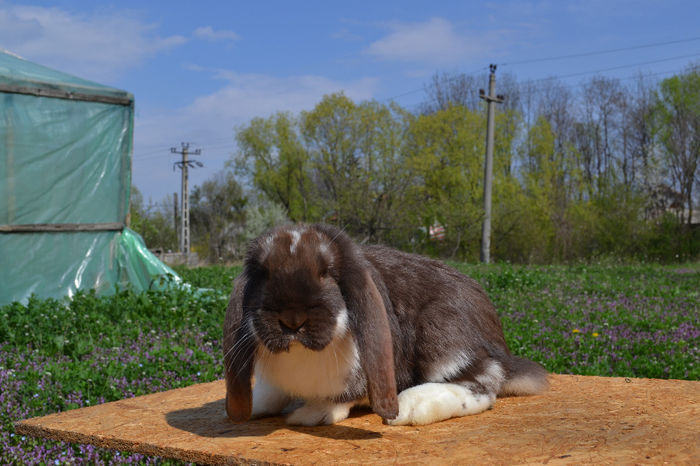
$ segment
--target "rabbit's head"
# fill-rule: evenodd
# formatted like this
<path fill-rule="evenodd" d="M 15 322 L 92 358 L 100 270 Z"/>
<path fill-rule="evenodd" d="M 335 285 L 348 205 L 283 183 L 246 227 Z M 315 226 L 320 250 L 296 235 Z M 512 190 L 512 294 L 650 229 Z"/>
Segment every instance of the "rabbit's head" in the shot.
<path fill-rule="evenodd" d="M 289 344 L 301 344 L 311 350 L 323 350 L 334 337 L 343 335 L 347 331 L 348 319 L 347 310 L 338 281 L 337 261 L 331 245 L 319 232 L 309 229 L 282 229 L 258 242 L 251 259 L 259 266 L 260 286 L 252 304 L 256 311 L 250 314 L 249 324 L 260 342 L 272 353 L 289 350 Z"/>

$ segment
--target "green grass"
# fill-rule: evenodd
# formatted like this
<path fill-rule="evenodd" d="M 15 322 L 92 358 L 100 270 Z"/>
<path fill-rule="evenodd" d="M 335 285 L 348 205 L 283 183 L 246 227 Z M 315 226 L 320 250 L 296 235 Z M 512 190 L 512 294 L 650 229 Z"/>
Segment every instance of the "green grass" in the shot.
<path fill-rule="evenodd" d="M 181 266 L 175 268 L 175 270 L 184 281 L 195 287 L 204 288 L 215 289 L 226 293 L 230 293 L 233 280 L 241 272 L 242 268 L 240 265 L 231 267 L 219 266 L 215 266 L 196 268 L 188 268 Z"/>
<path fill-rule="evenodd" d="M 700 268 L 697 264 L 689 266 L 627 265 L 531 266 L 513 266 L 506 264 L 492 266 L 456 264 L 457 268 L 477 279 L 484 285 L 499 311 L 508 343 L 513 352 L 540 362 L 551 372 L 609 376 L 669 378 L 698 380 L 700 376 L 699 352 L 700 322 Z"/>
<path fill-rule="evenodd" d="M 27 305 L 14 304 L 0 308 L 0 463 L 117 462 L 164 463 L 159 459 L 15 436 L 13 423 L 20 419 L 222 378 L 221 334 L 224 314 L 233 279 L 241 268 L 215 267 L 176 270 L 192 287 L 138 294 L 125 290 L 108 297 L 98 297 L 91 293 L 79 293 L 72 301 L 31 299 Z M 677 266 L 604 264 L 568 266 L 536 266 L 451 264 L 483 284 L 499 312 L 511 351 L 542 363 L 550 372 L 610 376 L 674 378 L 700 380 L 700 310 L 700 264 Z"/>
<path fill-rule="evenodd" d="M 70 301 L 31 299 L 27 305 L 14 304 L 0 308 L 0 464 L 30 464 L 85 462 L 110 462 L 164 463 L 157 459 L 99 450 L 89 446 L 73 445 L 14 436 L 13 422 L 22 419 L 218 379 L 222 377 L 220 335 L 227 298 L 218 291 L 194 291 L 182 288 L 164 292 L 151 292 L 139 294 L 126 290 L 109 297 L 97 297 L 92 293 L 79 293 Z"/>

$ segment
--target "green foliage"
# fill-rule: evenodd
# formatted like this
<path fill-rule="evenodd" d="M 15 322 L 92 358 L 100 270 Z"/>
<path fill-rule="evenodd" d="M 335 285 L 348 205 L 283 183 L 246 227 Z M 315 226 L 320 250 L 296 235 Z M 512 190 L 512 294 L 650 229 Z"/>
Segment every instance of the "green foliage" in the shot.
<path fill-rule="evenodd" d="M 172 205 L 166 202 L 159 206 L 153 205 L 144 206 L 143 196 L 135 186 L 132 185 L 130 211 L 130 228 L 139 233 L 142 237 L 149 248 L 160 248 L 173 251 L 178 249 L 177 234 L 174 226 Z"/>
<path fill-rule="evenodd" d="M 218 265 L 198 268 L 189 268 L 185 266 L 176 266 L 174 269 L 183 280 L 185 282 L 197 288 L 203 288 L 217 290 L 228 295 L 231 291 L 234 278 L 241 272 L 243 266 L 239 265 L 231 267 Z"/>
<path fill-rule="evenodd" d="M 391 229 L 402 223 L 404 211 L 400 209 L 400 202 L 409 179 L 405 170 L 404 155 L 402 151 L 406 115 L 396 108 L 370 101 L 356 104 L 342 94 L 327 95 L 311 112 L 303 112 L 301 116 L 301 128 L 313 165 L 313 178 L 319 180 L 315 198 L 319 203 L 320 219 L 343 226 L 348 232 L 365 240 L 377 241 L 386 238 Z"/>
<path fill-rule="evenodd" d="M 435 79 L 429 90 L 436 101 L 415 115 L 397 106 L 371 101 L 355 102 L 341 93 L 326 95 L 313 109 L 296 114 L 278 113 L 266 118 L 256 118 L 235 130 L 239 151 L 232 162 L 234 170 L 193 190 L 193 244 L 212 264 L 241 259 L 247 242 L 265 229 L 285 221 L 333 223 L 341 227 L 360 242 L 379 242 L 403 249 L 452 259 L 477 260 L 483 219 L 483 176 L 485 129 L 483 104 L 476 96 L 472 79 Z M 687 261 L 700 257 L 700 230 L 691 222 L 700 180 L 700 79 L 696 68 L 660 82 L 657 91 L 640 78 L 634 86 L 623 85 L 618 79 L 592 77 L 577 95 L 558 82 L 538 87 L 517 86 L 512 75 L 503 81 L 510 94 L 504 106 L 497 106 L 493 188 L 491 256 L 495 259 L 526 263 L 567 263 L 615 255 L 633 260 Z M 132 223 L 150 245 L 167 244 L 163 236 L 172 232 L 168 217 L 142 207 L 143 201 L 133 203 Z M 429 233 L 434 226 L 444 226 L 444 237 L 434 238 Z M 254 190 L 243 194 L 233 175 Z"/>
<path fill-rule="evenodd" d="M 193 243 L 192 251 L 199 252 L 202 257 L 208 257 L 211 263 L 217 263 L 223 261 L 229 261 L 242 255 L 245 246 L 240 239 L 242 232 L 242 226 L 245 220 L 245 208 L 247 204 L 247 197 L 231 172 L 219 174 L 206 181 L 200 186 L 195 187 L 190 198 L 190 220 Z"/>
<path fill-rule="evenodd" d="M 22 419 L 184 386 L 199 382 L 213 381 L 222 377 L 220 333 L 227 297 L 219 292 L 183 288 L 137 294 L 127 289 L 109 297 L 98 297 L 93 293 L 80 292 L 70 300 L 60 300 L 31 298 L 25 306 L 18 303 L 0 307 L 0 425 L 0 463 L 65 464 L 83 463 L 104 464 L 117 456 L 128 462 L 141 462 L 144 458 L 139 455 L 123 454 L 82 446 L 22 437 L 14 434 L 13 423 Z M 174 461 L 161 460 L 161 464 L 182 464 Z M 25 459 L 18 455 L 18 446 Z"/>
<path fill-rule="evenodd" d="M 427 228 L 437 221 L 446 227 L 446 240 L 436 252 L 455 257 L 472 257 L 478 253 L 473 246 L 478 244 L 480 230 L 479 223 L 482 216 L 483 190 L 484 136 L 482 116 L 461 106 L 451 106 L 446 109 L 418 117 L 411 126 L 408 165 L 417 182 L 411 186 L 409 203 L 417 207 L 410 214 L 414 222 Z"/>
<path fill-rule="evenodd" d="M 685 212 L 680 214 L 690 226 L 693 208 L 693 193 L 694 187 L 700 178 L 700 71 L 697 67 L 686 73 L 668 78 L 662 81 L 659 89 L 655 111 L 657 130 L 671 175 L 672 182 L 678 189 L 684 204 Z"/>
<path fill-rule="evenodd" d="M 332 94 L 324 97 L 313 109 L 296 117 L 286 114 L 277 114 L 265 119 L 257 118 L 237 130 L 236 138 L 241 150 L 234 163 L 240 175 L 248 177 L 256 188 L 272 203 L 283 205 L 290 220 L 310 222 L 321 221 L 339 224 L 352 234 L 375 240 L 391 235 L 391 226 L 401 223 L 403 211 L 397 208 L 403 192 L 410 179 L 406 177 L 401 148 L 405 124 L 403 117 L 396 108 L 372 102 L 355 103 L 342 94 Z"/>
<path fill-rule="evenodd" d="M 405 249 L 443 257 L 472 260 L 478 258 L 483 212 L 484 117 L 476 108 L 445 101 L 417 116 L 396 107 L 372 102 L 355 103 L 341 93 L 325 96 L 312 110 L 298 115 L 278 114 L 266 119 L 255 119 L 237 131 L 237 139 L 242 148 L 237 164 L 267 200 L 285 206 L 292 221 L 322 221 L 339 225 L 360 241 L 381 242 Z M 662 115 L 682 106 L 671 97 L 682 95 L 685 115 L 698 113 L 692 101 L 694 77 L 680 79 L 691 83 L 679 90 L 668 79 L 662 87 L 665 105 L 637 99 L 629 116 L 636 126 L 623 120 L 622 106 L 627 94 L 617 80 L 593 79 L 585 88 L 584 118 L 577 120 L 568 107 L 543 108 L 527 126 L 515 105 L 497 113 L 492 215 L 492 255 L 495 259 L 528 263 L 567 262 L 613 255 L 639 259 L 681 260 L 697 257 L 699 232 L 691 228 L 671 228 L 663 212 L 669 207 L 664 193 L 673 191 L 651 183 L 661 175 L 654 157 L 650 120 L 656 112 L 668 131 L 658 131 L 661 139 L 670 141 L 673 119 Z M 428 236 L 431 226 L 444 226 L 444 238 L 438 239 Z M 567 93 L 554 95 L 565 102 Z M 697 173 L 696 164 L 686 169 Z"/>
<path fill-rule="evenodd" d="M 245 212 L 246 221 L 244 230 L 241 237 L 243 247 L 247 246 L 248 243 L 259 236 L 265 231 L 272 228 L 290 222 L 283 207 L 278 204 L 272 203 L 267 203 L 263 205 L 249 205 Z"/>
<path fill-rule="evenodd" d="M 207 333 L 214 333 L 219 330 L 224 311 L 219 307 L 225 302 L 220 293 L 205 290 L 195 292 L 183 287 L 161 292 L 151 291 L 139 294 L 126 289 L 112 296 L 97 298 L 94 292 L 78 292 L 70 301 L 30 298 L 27 306 L 17 303 L 2 307 L 3 317 L 0 321 L 0 342 L 11 342 L 18 347 L 35 346 L 44 356 L 65 356 L 77 360 L 89 353 L 97 346 L 114 347 L 137 338 L 140 334 L 150 332 L 169 332 L 191 327 Z"/>
<path fill-rule="evenodd" d="M 93 293 L 78 293 L 72 300 L 30 299 L 26 305 L 14 304 L 0 307 L 0 446 L 0 462 L 16 462 L 18 447 L 30 458 L 42 457 L 32 462 L 104 463 L 129 454 L 15 436 L 13 422 L 26 418 L 222 378 L 222 323 L 233 280 L 242 267 L 212 267 L 177 270 L 191 286 L 137 294 L 127 289 L 108 297 L 98 297 Z M 677 378 L 700 381 L 700 314 L 696 311 L 700 307 L 699 264 L 672 267 L 646 264 L 622 265 L 606 261 L 594 265 L 556 266 L 525 266 L 502 263 L 489 265 L 457 263 L 450 264 L 480 282 L 492 299 L 503 323 L 506 340 L 513 353 L 540 362 L 551 372 L 609 376 Z"/>
<path fill-rule="evenodd" d="M 309 156 L 300 139 L 297 119 L 286 113 L 278 113 L 266 119 L 256 117 L 248 125 L 238 129 L 236 135 L 236 140 L 241 151 L 235 162 L 238 173 L 252 178 L 253 184 L 273 202 L 280 204 L 285 208 L 290 219 L 294 221 L 308 221 L 318 216 L 318 211 L 308 202 L 312 187 L 310 176 L 310 161 Z"/>
<path fill-rule="evenodd" d="M 696 380 L 700 379 L 700 367 L 698 363 L 700 336 L 700 316 L 697 312 L 700 301 L 697 285 L 700 275 L 697 265 L 683 268 L 652 265 L 580 265 L 571 267 L 553 266 L 478 265 L 452 264 L 477 279 L 485 286 L 501 317 L 507 342 L 514 353 L 539 361 L 551 372 L 609 376 L 674 378 Z"/>

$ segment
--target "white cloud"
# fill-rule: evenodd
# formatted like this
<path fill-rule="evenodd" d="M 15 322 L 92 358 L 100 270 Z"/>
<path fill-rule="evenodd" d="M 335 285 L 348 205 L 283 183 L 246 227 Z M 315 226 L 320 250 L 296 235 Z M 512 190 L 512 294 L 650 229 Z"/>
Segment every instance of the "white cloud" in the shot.
<path fill-rule="evenodd" d="M 210 26 L 203 26 L 205 27 L 200 27 L 194 30 L 193 34 L 196 38 L 216 41 L 221 40 L 238 40 L 239 36 L 235 32 L 228 30 L 215 30 Z"/>
<path fill-rule="evenodd" d="M 176 109 L 171 109 L 154 113 L 150 113 L 143 109 L 141 118 L 137 118 L 136 141 L 146 147 L 172 143 L 173 132 L 177 132 L 179 138 L 189 138 L 202 143 L 209 139 L 220 139 L 228 135 L 233 135 L 234 126 L 243 124 L 255 117 L 266 117 L 278 111 L 297 113 L 303 110 L 309 110 L 319 102 L 323 95 L 341 91 L 354 100 L 364 100 L 372 98 L 378 84 L 377 79 L 365 78 L 350 82 L 339 82 L 320 76 L 309 75 L 280 78 L 264 75 L 239 73 L 227 70 L 209 70 L 214 72 L 217 78 L 226 81 L 226 85 L 213 93 L 195 98 L 189 105 Z"/>
<path fill-rule="evenodd" d="M 501 34 L 498 30 L 485 33 L 469 34 L 456 31 L 452 23 L 445 19 L 436 17 L 422 23 L 410 23 L 394 22 L 389 25 L 390 33 L 372 44 L 366 49 L 367 53 L 381 60 L 406 62 L 427 65 L 439 66 L 461 64 L 465 62 L 486 56 L 493 50 Z"/>
<path fill-rule="evenodd" d="M 154 31 L 155 26 L 123 13 L 116 13 L 112 15 L 95 15 L 71 14 L 60 9 L 36 6 L 23 6 L 0 3 L 0 47 L 10 50 L 30 60 L 96 81 L 113 81 L 125 71 L 158 53 L 185 43 L 187 39 L 182 36 L 159 37 Z"/>
<path fill-rule="evenodd" d="M 267 117 L 279 111 L 286 111 L 296 114 L 303 110 L 311 110 L 321 99 L 323 95 L 341 91 L 356 101 L 371 99 L 378 86 L 378 81 L 372 77 L 346 82 L 336 81 L 325 77 L 312 75 L 279 78 L 266 75 L 240 73 L 228 70 L 210 70 L 190 65 L 191 70 L 214 73 L 215 77 L 225 82 L 221 88 L 211 94 L 200 96 L 182 108 L 153 111 L 142 108 L 135 121 L 134 146 L 133 181 L 147 198 L 160 199 L 178 188 L 179 172 L 172 172 L 167 166 L 176 158 L 168 153 L 168 148 L 183 140 L 193 142 L 193 148 L 202 148 L 201 160 L 205 166 L 191 172 L 191 184 L 198 184 L 224 167 L 225 163 L 235 151 L 234 128 L 247 123 L 254 117 Z"/>

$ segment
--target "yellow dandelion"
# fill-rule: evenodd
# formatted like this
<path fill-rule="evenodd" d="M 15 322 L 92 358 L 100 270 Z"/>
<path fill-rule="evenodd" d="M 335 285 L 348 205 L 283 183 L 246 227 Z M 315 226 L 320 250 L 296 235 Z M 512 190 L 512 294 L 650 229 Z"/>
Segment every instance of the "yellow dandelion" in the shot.
<path fill-rule="evenodd" d="M 592 335 L 592 337 L 596 338 L 599 337 L 599 333 L 595 332 L 593 332 Z"/>
<path fill-rule="evenodd" d="M 580 333 L 580 330 L 575 328 L 572 330 L 572 333 Z"/>

